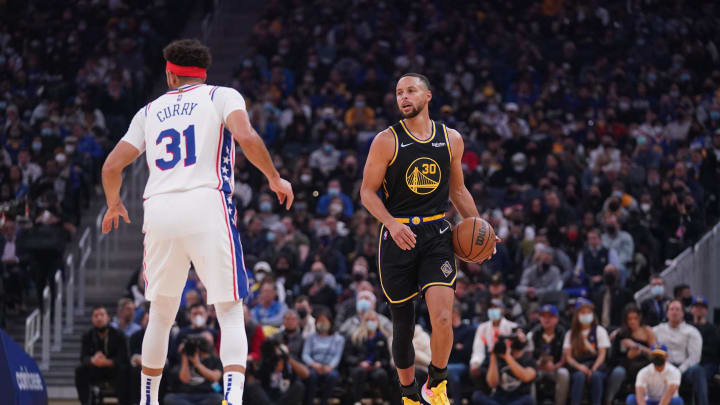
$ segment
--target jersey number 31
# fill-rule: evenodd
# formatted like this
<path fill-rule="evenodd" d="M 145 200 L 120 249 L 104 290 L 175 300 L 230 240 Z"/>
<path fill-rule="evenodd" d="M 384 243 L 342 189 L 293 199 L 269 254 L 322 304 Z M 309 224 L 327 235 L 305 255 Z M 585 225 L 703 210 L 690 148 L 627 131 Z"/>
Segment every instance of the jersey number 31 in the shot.
<path fill-rule="evenodd" d="M 156 141 L 156 145 L 161 144 L 165 138 L 170 138 L 170 142 L 166 144 L 166 155 L 163 159 L 156 159 L 155 163 L 158 168 L 164 171 L 174 168 L 179 162 L 182 154 L 181 147 L 181 134 L 176 130 L 171 128 L 161 131 Z M 190 166 L 196 163 L 194 125 L 190 125 L 181 133 L 184 138 L 185 152 L 184 167 Z M 172 155 L 171 158 L 167 155 Z"/>

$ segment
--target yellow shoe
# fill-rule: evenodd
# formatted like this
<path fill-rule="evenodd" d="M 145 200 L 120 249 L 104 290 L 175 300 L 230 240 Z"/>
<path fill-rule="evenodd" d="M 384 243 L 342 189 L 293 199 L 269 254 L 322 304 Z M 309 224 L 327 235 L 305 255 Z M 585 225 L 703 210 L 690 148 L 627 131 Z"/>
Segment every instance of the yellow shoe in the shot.
<path fill-rule="evenodd" d="M 446 384 L 447 386 L 447 380 L 444 380 L 439 384 L 435 387 L 431 388 L 426 387 L 430 379 L 428 379 L 421 389 L 421 393 L 423 400 L 432 405 L 450 405 L 449 399 L 447 395 Z"/>
<path fill-rule="evenodd" d="M 228 402 L 225 400 L 223 400 L 221 405 L 228 405 Z"/>
<path fill-rule="evenodd" d="M 421 405 L 421 403 L 417 401 L 415 401 L 407 397 L 402 396 L 403 405 Z"/>

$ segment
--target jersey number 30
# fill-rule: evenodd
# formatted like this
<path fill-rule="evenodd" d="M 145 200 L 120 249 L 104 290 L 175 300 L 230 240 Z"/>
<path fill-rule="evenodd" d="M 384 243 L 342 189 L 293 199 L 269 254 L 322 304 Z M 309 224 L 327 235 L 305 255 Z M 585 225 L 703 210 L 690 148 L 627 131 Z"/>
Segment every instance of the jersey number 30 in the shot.
<path fill-rule="evenodd" d="M 182 154 L 181 147 L 181 135 L 176 129 L 168 129 L 161 131 L 156 141 L 156 145 L 162 144 L 164 138 L 170 138 L 170 142 L 166 144 L 166 156 L 162 159 L 156 159 L 155 163 L 157 167 L 164 171 L 174 168 L 179 162 Z M 194 125 L 190 125 L 181 133 L 184 138 L 186 156 L 184 160 L 184 166 L 190 166 L 196 163 Z M 173 156 L 168 160 L 169 158 L 168 154 Z"/>

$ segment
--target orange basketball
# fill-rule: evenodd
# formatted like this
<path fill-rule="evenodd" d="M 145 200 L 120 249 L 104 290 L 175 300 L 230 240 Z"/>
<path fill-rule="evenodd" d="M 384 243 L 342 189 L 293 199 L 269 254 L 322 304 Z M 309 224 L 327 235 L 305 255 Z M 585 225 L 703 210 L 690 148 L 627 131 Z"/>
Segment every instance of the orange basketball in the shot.
<path fill-rule="evenodd" d="M 481 263 L 493 254 L 496 242 L 496 238 L 494 230 L 490 224 L 482 218 L 474 217 L 469 217 L 464 219 L 453 229 L 452 234 L 454 251 L 457 257 L 463 261 Z"/>

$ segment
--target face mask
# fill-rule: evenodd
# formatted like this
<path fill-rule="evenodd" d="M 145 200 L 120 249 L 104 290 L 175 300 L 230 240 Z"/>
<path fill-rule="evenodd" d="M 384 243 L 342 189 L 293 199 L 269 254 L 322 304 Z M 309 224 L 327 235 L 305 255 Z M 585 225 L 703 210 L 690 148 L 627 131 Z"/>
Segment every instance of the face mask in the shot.
<path fill-rule="evenodd" d="M 686 73 L 682 73 L 684 74 L 681 74 L 680 79 L 681 81 L 686 82 L 690 80 L 690 75 Z"/>
<path fill-rule="evenodd" d="M 365 102 L 363 101 L 359 101 L 355 102 L 355 107 L 357 108 L 361 108 L 365 107 Z"/>
<path fill-rule="evenodd" d="M 269 242 L 274 242 L 276 239 L 275 233 L 273 232 L 268 232 L 266 235 L 266 240 Z"/>
<path fill-rule="evenodd" d="M 365 312 L 371 308 L 371 304 L 369 300 L 363 299 L 357 301 L 356 306 L 356 310 L 358 314 L 364 313 Z"/>
<path fill-rule="evenodd" d="M 257 283 L 261 283 L 262 281 L 265 277 L 265 273 L 263 272 L 257 272 L 254 276 L 254 278 Z"/>
<path fill-rule="evenodd" d="M 649 212 L 651 208 L 651 204 L 647 203 L 642 203 L 641 202 L 640 207 L 642 211 L 643 212 L 647 213 Z"/>
<path fill-rule="evenodd" d="M 329 153 L 332 152 L 333 147 L 331 146 L 333 145 L 326 144 L 328 145 L 324 145 L 323 148 L 325 151 L 325 152 Z"/>
<path fill-rule="evenodd" d="M 591 324 L 593 321 L 594 317 L 592 313 L 588 313 L 590 314 L 585 314 L 579 315 L 579 320 L 581 324 L 587 325 Z"/>
<path fill-rule="evenodd" d="M 335 187 L 330 187 L 332 188 L 328 188 L 328 194 L 332 197 L 334 197 L 339 196 L 340 192 L 340 189 Z"/>
<path fill-rule="evenodd" d="M 312 176 L 309 174 L 302 174 L 300 177 L 300 181 L 305 184 L 307 184 L 311 182 L 312 180 Z"/>
<path fill-rule="evenodd" d="M 302 308 L 297 310 L 298 315 L 301 319 L 305 319 L 307 317 L 308 313 L 306 309 Z"/>
<path fill-rule="evenodd" d="M 196 315 L 193 319 L 193 325 L 197 327 L 204 327 L 206 324 L 207 318 L 201 315 Z"/>
<path fill-rule="evenodd" d="M 72 154 L 74 152 L 75 148 L 75 146 L 73 145 L 65 145 L 65 150 L 67 154 Z"/>
<path fill-rule="evenodd" d="M 53 130 L 50 128 L 43 128 L 41 131 L 41 135 L 44 136 L 51 136 L 53 134 Z"/>
<path fill-rule="evenodd" d="M 366 324 L 367 329 L 372 332 L 374 332 L 376 331 L 378 327 L 378 323 L 375 321 L 367 321 Z"/>
<path fill-rule="evenodd" d="M 271 211 L 272 206 L 270 202 L 265 201 L 261 203 L 259 207 L 261 212 L 267 212 Z"/>
<path fill-rule="evenodd" d="M 605 274 L 604 277 L 604 283 L 609 286 L 611 286 L 615 284 L 616 280 L 616 276 L 613 274 Z"/>
<path fill-rule="evenodd" d="M 664 366 L 666 361 L 664 357 L 660 356 L 653 356 L 651 357 L 651 361 L 656 367 L 660 367 Z"/>
<path fill-rule="evenodd" d="M 40 151 L 42 148 L 42 143 L 40 142 L 33 142 L 32 145 L 32 150 L 36 152 Z"/>
<path fill-rule="evenodd" d="M 655 82 L 657 78 L 657 75 L 654 73 L 649 73 L 647 76 L 649 82 Z"/>
<path fill-rule="evenodd" d="M 679 92 L 677 91 L 671 91 L 670 94 L 671 97 L 674 98 L 678 98 L 679 96 Z"/>
<path fill-rule="evenodd" d="M 517 172 L 519 173 L 524 171 L 525 170 L 525 166 L 523 165 L 513 165 L 513 169 Z"/>
<path fill-rule="evenodd" d="M 487 315 L 490 320 L 493 321 L 498 320 L 502 317 L 500 308 L 489 308 L 487 311 Z"/>
<path fill-rule="evenodd" d="M 316 325 L 316 329 L 321 333 L 325 333 L 329 331 L 330 327 L 330 324 L 327 322 L 318 322 Z"/>
<path fill-rule="evenodd" d="M 615 234 L 617 231 L 616 227 L 613 225 L 607 225 L 606 227 L 606 231 L 610 234 Z"/>
<path fill-rule="evenodd" d="M 329 210 L 330 214 L 335 215 L 343 212 L 343 208 L 342 205 L 336 204 L 332 204 L 329 208 Z"/>
<path fill-rule="evenodd" d="M 579 234 L 575 231 L 569 231 L 567 235 L 568 239 L 572 242 L 578 239 Z"/>
<path fill-rule="evenodd" d="M 720 118 L 720 111 L 711 111 L 710 114 L 711 119 L 714 120 L 719 120 Z"/>
<path fill-rule="evenodd" d="M 353 275 L 353 279 L 356 283 L 357 282 L 365 280 L 365 276 L 361 273 L 354 273 Z"/>
<path fill-rule="evenodd" d="M 106 326 L 100 327 L 96 327 L 94 328 L 97 333 L 105 333 L 107 331 L 108 327 L 107 324 Z"/>
<path fill-rule="evenodd" d="M 305 203 L 296 203 L 294 206 L 295 210 L 300 211 L 306 211 L 307 209 L 307 204 Z"/>
<path fill-rule="evenodd" d="M 662 285 L 655 285 L 651 287 L 651 292 L 653 295 L 654 296 L 660 296 L 664 295 L 664 286 Z"/>

